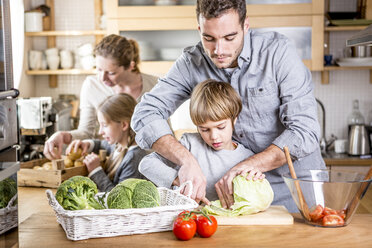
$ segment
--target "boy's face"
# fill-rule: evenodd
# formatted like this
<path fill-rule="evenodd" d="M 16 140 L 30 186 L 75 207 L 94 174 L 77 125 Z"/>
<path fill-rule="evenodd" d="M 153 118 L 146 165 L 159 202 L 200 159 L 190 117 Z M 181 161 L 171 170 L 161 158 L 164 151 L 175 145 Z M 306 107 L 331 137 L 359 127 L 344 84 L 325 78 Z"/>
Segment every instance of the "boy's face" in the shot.
<path fill-rule="evenodd" d="M 234 150 L 235 148 L 232 142 L 233 125 L 232 124 L 231 119 L 225 119 L 218 121 L 209 121 L 197 126 L 199 132 L 203 140 L 211 147 L 215 150 Z"/>

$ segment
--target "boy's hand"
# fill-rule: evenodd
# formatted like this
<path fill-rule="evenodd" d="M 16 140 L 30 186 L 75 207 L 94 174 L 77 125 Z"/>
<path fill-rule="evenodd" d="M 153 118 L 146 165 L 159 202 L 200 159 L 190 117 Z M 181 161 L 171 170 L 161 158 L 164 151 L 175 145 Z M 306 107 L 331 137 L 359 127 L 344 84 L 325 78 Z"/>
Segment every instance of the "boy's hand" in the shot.
<path fill-rule="evenodd" d="M 93 153 L 91 153 L 84 158 L 83 163 L 86 165 L 88 172 L 94 171 L 93 170 L 100 166 L 100 160 L 99 156 Z"/>

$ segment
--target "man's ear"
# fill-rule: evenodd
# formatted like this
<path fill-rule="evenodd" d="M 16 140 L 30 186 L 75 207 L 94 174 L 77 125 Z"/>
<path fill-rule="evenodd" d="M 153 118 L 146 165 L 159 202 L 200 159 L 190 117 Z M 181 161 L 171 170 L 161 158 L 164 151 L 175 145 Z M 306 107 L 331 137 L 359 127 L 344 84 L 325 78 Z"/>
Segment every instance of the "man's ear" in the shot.
<path fill-rule="evenodd" d="M 249 29 L 249 22 L 248 15 L 245 19 L 243 26 L 243 29 L 244 33 L 247 33 Z"/>

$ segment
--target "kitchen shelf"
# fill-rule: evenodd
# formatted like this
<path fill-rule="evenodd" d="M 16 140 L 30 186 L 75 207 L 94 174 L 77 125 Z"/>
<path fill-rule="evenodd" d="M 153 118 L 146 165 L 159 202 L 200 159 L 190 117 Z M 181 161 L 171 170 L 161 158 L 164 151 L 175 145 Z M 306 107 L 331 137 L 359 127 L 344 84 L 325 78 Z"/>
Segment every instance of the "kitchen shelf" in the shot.
<path fill-rule="evenodd" d="M 325 27 L 325 31 L 329 32 L 338 31 L 359 31 L 364 29 L 369 26 L 365 25 L 361 25 L 363 26 L 329 26 Z"/>
<path fill-rule="evenodd" d="M 25 36 L 31 37 L 42 36 L 79 36 L 98 35 L 105 35 L 107 31 L 103 30 L 83 30 L 85 31 L 77 30 L 54 30 L 52 31 L 32 32 L 27 32 L 26 31 Z"/>
<path fill-rule="evenodd" d="M 357 66 L 353 67 L 353 66 L 348 67 L 342 66 L 324 66 L 323 70 L 321 72 L 321 84 L 329 84 L 329 71 L 346 70 L 370 70 L 370 82 L 372 85 L 372 67 L 370 66 Z M 358 31 L 363 30 L 369 26 L 367 25 L 354 25 L 356 26 L 350 25 L 346 25 L 348 26 L 325 26 L 324 29 L 325 35 L 324 37 L 325 43 L 329 43 L 329 32 L 351 31 Z M 329 50 L 325 51 L 325 54 L 328 54 Z"/>
<path fill-rule="evenodd" d="M 361 70 L 368 69 L 372 70 L 372 66 L 324 66 L 324 71 L 342 70 Z"/>
<path fill-rule="evenodd" d="M 96 74 L 96 70 L 94 69 L 90 70 L 76 69 L 59 69 L 55 70 L 27 70 L 26 73 L 28 75 L 85 75 Z"/>

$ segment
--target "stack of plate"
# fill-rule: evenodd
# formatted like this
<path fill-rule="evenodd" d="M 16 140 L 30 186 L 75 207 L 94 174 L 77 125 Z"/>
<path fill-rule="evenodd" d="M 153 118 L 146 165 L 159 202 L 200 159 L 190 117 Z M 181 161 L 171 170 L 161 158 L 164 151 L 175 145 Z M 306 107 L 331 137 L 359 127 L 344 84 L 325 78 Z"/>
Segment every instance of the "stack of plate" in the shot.
<path fill-rule="evenodd" d="M 365 66 L 372 66 L 372 57 L 356 58 L 358 57 L 352 57 L 348 58 L 341 58 L 336 61 L 336 63 L 340 66 L 352 66 L 356 67 Z"/>

